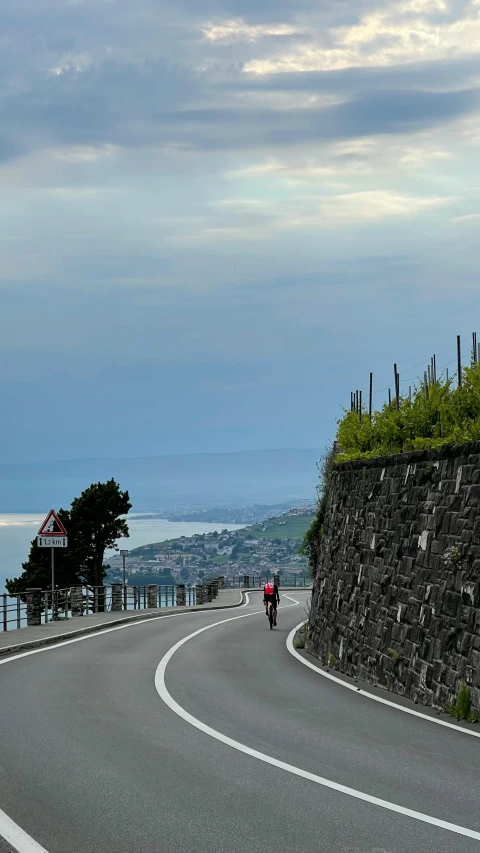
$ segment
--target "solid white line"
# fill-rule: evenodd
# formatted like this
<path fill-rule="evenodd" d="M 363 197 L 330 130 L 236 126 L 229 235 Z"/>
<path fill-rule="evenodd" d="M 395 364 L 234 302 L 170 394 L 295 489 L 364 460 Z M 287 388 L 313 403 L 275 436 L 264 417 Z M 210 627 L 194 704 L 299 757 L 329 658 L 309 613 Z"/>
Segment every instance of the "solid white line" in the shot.
<path fill-rule="evenodd" d="M 175 644 L 162 658 L 157 668 L 155 676 L 155 687 L 160 697 L 171 710 L 186 722 L 213 738 L 234 749 L 258 760 L 315 783 L 357 799 L 460 835 L 480 840 L 480 832 L 475 831 L 404 807 L 370 795 L 344 785 L 332 781 L 306 771 L 251 748 L 229 737 L 214 729 L 197 719 L 178 704 L 173 698 L 166 687 L 165 676 L 167 666 L 173 656 L 184 644 L 206 631 L 228 622 L 246 618 L 256 614 L 248 614 L 225 619 L 199 629 Z"/>
<path fill-rule="evenodd" d="M 100 629 L 97 631 L 57 643 L 54 643 L 31 650 L 13 655 L 4 659 L 0 659 L 0 666 L 29 656 L 50 651 L 75 643 L 97 638 L 115 631 L 119 631 L 124 629 L 155 622 L 163 619 L 178 618 L 206 613 L 210 614 L 216 611 L 220 611 L 225 608 L 214 608 L 203 611 L 195 610 L 190 612 L 174 613 L 146 619 L 136 620 L 106 629 Z M 245 598 L 245 603 L 236 606 L 239 610 L 249 605 L 249 594 L 244 592 Z M 228 604 L 225 609 L 229 608 Z"/>
<path fill-rule="evenodd" d="M 52 651 L 60 647 L 98 637 L 122 629 L 155 622 L 161 619 L 191 615 L 195 613 L 211 613 L 215 611 L 211 610 L 186 612 L 175 614 L 169 614 L 153 618 L 134 621 L 107 629 L 101 630 L 65 641 L 18 654 L 0 661 L 0 665 L 8 663 L 21 658 L 47 651 Z M 8 843 L 13 845 L 19 853 L 47 853 L 47 851 L 36 842 L 0 809 L 0 838 L 4 838 Z M 249 594 L 244 592 L 245 602 L 238 606 L 239 610 L 249 605 Z"/>
<path fill-rule="evenodd" d="M 47 851 L 41 846 L 30 836 L 26 833 L 16 824 L 0 809 L 0 838 L 2 838 L 14 847 L 20 853 L 47 853 Z"/>
<path fill-rule="evenodd" d="M 283 597 L 291 601 L 297 603 L 295 604 L 299 604 L 300 603 L 290 596 L 283 594 Z"/>
<path fill-rule="evenodd" d="M 480 732 L 462 728 L 454 724 L 406 707 L 385 698 L 377 696 L 366 690 L 363 690 L 335 676 L 320 669 L 319 667 L 302 657 L 293 646 L 293 641 L 296 633 L 306 620 L 304 620 L 291 631 L 286 641 L 286 645 L 289 652 L 304 665 L 326 678 L 354 692 L 358 695 L 372 700 L 382 704 L 432 723 L 452 729 L 460 733 L 476 737 L 480 737 Z"/>

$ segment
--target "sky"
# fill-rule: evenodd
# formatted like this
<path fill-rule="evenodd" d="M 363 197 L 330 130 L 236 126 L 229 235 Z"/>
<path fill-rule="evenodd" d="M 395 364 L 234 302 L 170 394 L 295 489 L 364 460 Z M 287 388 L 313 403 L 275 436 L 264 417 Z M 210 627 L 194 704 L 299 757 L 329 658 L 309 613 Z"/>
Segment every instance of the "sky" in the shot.
<path fill-rule="evenodd" d="M 454 359 L 457 333 L 467 342 L 480 312 L 480 0 L 118 0 L 2 0 L 0 47 L 0 462 L 322 446 L 335 435 L 336 422 L 355 387 L 367 392 L 369 370 L 374 372 L 375 404 L 382 405 L 397 362 L 406 389 L 435 351 L 440 367 Z"/>

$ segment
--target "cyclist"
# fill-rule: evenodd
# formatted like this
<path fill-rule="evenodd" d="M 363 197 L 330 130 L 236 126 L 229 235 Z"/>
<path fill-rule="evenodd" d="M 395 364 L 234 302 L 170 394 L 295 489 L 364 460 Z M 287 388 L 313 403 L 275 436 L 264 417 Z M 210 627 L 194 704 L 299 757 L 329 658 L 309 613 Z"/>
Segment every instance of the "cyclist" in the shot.
<path fill-rule="evenodd" d="M 264 599 L 263 599 L 266 609 L 266 614 L 268 618 L 269 604 L 271 603 L 273 607 L 274 624 L 276 627 L 277 621 L 277 606 L 280 602 L 280 599 L 278 589 L 278 585 L 273 581 L 267 581 L 264 587 Z"/>

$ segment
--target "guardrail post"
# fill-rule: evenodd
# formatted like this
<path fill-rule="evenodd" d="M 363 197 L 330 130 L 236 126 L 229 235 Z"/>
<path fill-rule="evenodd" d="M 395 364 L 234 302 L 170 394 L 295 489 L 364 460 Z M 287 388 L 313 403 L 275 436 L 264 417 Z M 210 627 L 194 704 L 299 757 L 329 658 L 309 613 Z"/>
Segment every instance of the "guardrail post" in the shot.
<path fill-rule="evenodd" d="M 158 589 L 157 585 L 148 585 L 147 589 L 148 593 L 148 608 L 151 609 L 157 608 Z"/>
<path fill-rule="evenodd" d="M 186 588 L 184 584 L 179 584 L 176 588 L 176 605 L 180 607 L 186 606 Z"/>
<path fill-rule="evenodd" d="M 243 584 L 244 588 L 249 588 L 249 576 L 247 576 L 245 575 L 243 579 Z"/>
<path fill-rule="evenodd" d="M 118 612 L 123 610 L 122 584 L 118 583 L 114 583 L 112 586 L 112 595 L 111 610 L 114 612 Z"/>
<path fill-rule="evenodd" d="M 280 576 L 277 574 L 278 575 L 274 575 L 274 582 L 279 588 L 280 586 Z"/>
<path fill-rule="evenodd" d="M 218 581 L 218 587 L 221 591 L 222 590 L 225 588 L 225 577 L 223 576 L 219 576 Z"/>
<path fill-rule="evenodd" d="M 217 598 L 218 594 L 218 579 L 212 579 L 212 585 L 213 599 Z"/>
<path fill-rule="evenodd" d="M 36 626 L 41 624 L 42 604 L 42 590 L 39 588 L 30 588 L 26 590 L 27 604 L 27 626 Z"/>
<path fill-rule="evenodd" d="M 205 602 L 205 587 L 203 584 L 196 587 L 196 604 L 199 605 L 203 605 Z"/>
<path fill-rule="evenodd" d="M 3 601 L 3 631 L 6 632 L 8 627 L 7 608 L 7 595 L 5 592 L 2 597 Z"/>

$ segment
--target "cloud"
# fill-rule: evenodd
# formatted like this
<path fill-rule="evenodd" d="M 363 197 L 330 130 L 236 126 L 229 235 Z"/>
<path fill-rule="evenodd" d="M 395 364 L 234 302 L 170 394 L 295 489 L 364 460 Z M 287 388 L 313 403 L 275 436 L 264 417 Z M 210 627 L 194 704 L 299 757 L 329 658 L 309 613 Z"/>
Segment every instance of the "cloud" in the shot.
<path fill-rule="evenodd" d="M 296 71 L 338 70 L 351 67 L 380 66 L 396 65 L 424 59 L 432 60 L 477 53 L 480 48 L 480 8 L 473 3 L 452 20 L 449 15 L 449 3 L 435 0 L 420 2 L 409 1 L 404 3 L 391 3 L 385 8 L 367 13 L 359 22 L 348 26 L 334 27 L 323 32 L 313 34 L 308 44 L 303 43 L 290 47 L 288 52 L 278 52 L 248 61 L 244 67 L 244 72 L 258 75 Z"/>
<path fill-rule="evenodd" d="M 120 398 L 135 414 L 116 425 L 115 452 L 132 452 L 140 434 L 150 449 L 201 447 L 226 440 L 213 428 L 216 415 L 238 401 L 231 420 L 245 418 L 244 377 L 257 387 L 247 439 L 238 427 L 231 442 L 295 442 L 333 430 L 339 402 L 377 365 L 411 361 L 412 342 L 428 351 L 448 336 L 453 314 L 459 327 L 478 307 L 478 189 L 471 185 L 478 166 L 480 72 L 478 34 L 479 3 L 461 0 L 174 0 L 3 0 L 0 45 L 0 233 L 1 341 L 9 371 L 11 402 L 3 440 L 10 453 L 44 453 L 37 432 L 62 426 L 63 454 L 110 452 L 112 413 Z M 15 380 L 38 379 L 46 373 L 69 384 L 68 406 L 60 395 L 54 414 L 37 394 L 37 418 L 27 418 L 32 397 Z M 221 368 L 230 390 L 206 394 L 203 378 Z M 285 406 L 285 376 L 292 377 L 299 407 Z M 316 402 L 299 424 L 298 412 L 314 386 Z M 276 409 L 264 392 L 273 375 Z M 356 339 L 355 365 L 351 362 L 351 339 Z M 317 365 L 328 364 L 327 379 Z"/>
<path fill-rule="evenodd" d="M 221 23 L 212 23 L 204 24 L 201 28 L 203 34 L 206 39 L 210 41 L 218 41 L 229 44 L 239 41 L 249 41 L 253 42 L 266 37 L 290 36 L 298 34 L 299 30 L 296 27 L 289 24 L 257 24 L 251 25 L 240 19 L 225 20 Z"/>
<path fill-rule="evenodd" d="M 426 198 L 403 195 L 401 193 L 383 190 L 370 191 L 338 195 L 323 202 L 320 209 L 322 217 L 330 221 L 355 221 L 383 219 L 393 217 L 404 217 L 415 216 L 427 210 L 447 206 L 453 202 L 448 198 Z"/>
<path fill-rule="evenodd" d="M 452 222 L 456 224 L 465 225 L 480 225 L 480 213 L 471 213 L 473 214 L 468 214 L 452 218 Z"/>

